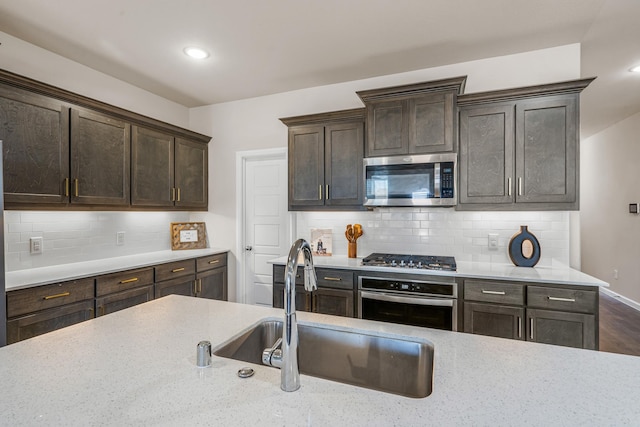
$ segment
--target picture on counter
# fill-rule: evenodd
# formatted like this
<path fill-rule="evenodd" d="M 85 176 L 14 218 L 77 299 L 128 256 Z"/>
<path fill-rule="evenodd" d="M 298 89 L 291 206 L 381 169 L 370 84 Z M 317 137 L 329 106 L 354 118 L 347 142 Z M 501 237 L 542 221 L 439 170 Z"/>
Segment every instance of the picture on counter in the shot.
<path fill-rule="evenodd" d="M 314 256 L 332 256 L 332 229 L 311 229 L 311 248 Z"/>
<path fill-rule="evenodd" d="M 206 230 L 206 226 L 204 222 L 189 222 L 185 223 L 171 223 L 171 228 L 172 250 L 197 249 L 202 249 L 207 247 Z"/>

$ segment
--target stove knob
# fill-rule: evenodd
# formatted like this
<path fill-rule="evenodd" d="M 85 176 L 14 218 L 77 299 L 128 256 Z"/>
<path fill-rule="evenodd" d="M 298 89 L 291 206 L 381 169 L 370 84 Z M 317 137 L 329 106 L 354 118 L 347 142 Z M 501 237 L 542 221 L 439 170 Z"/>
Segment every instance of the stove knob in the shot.
<path fill-rule="evenodd" d="M 394 260 L 392 260 L 390 264 L 392 267 L 396 267 L 397 265 L 396 261 Z"/>
<path fill-rule="evenodd" d="M 420 269 L 423 268 L 423 265 L 421 261 L 417 264 L 416 268 Z"/>
<path fill-rule="evenodd" d="M 401 260 L 400 265 L 400 267 L 405 267 L 406 265 L 404 261 L 405 260 Z"/>
<path fill-rule="evenodd" d="M 410 268 L 414 268 L 415 266 L 414 262 L 411 259 L 407 265 Z"/>

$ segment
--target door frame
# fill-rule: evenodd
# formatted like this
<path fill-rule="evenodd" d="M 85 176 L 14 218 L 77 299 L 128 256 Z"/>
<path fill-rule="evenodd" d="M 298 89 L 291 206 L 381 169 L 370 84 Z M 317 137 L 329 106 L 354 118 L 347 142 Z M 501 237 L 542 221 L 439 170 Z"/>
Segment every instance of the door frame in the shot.
<path fill-rule="evenodd" d="M 244 244 L 245 238 L 246 192 L 246 165 L 248 161 L 273 160 L 284 160 L 286 165 L 288 159 L 286 147 L 278 148 L 257 150 L 243 151 L 236 152 L 236 252 L 237 256 L 236 271 L 236 301 L 245 304 L 247 303 L 245 296 L 246 285 Z M 291 242 L 291 236 L 295 236 L 295 213 L 289 212 L 286 217 L 288 224 L 286 224 L 287 236 L 287 240 Z M 283 190 L 285 195 L 288 195 L 288 183 L 285 181 Z"/>

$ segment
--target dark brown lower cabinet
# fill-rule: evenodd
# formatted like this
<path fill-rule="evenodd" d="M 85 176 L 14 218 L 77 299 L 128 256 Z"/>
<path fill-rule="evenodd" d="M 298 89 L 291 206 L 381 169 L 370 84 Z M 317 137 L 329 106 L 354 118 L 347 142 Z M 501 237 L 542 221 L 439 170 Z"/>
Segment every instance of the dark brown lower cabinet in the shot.
<path fill-rule="evenodd" d="M 8 320 L 7 325 L 7 342 L 10 344 L 88 320 L 94 317 L 94 305 L 93 300 L 87 300 L 80 302 L 39 311 L 26 315 Z"/>
<path fill-rule="evenodd" d="M 311 298 L 311 294 L 305 291 L 305 288 L 302 286 L 296 286 L 295 304 L 296 310 L 309 312 L 312 311 Z M 278 308 L 284 308 L 284 284 L 273 284 L 273 307 Z"/>
<path fill-rule="evenodd" d="M 354 292 L 352 291 L 318 288 L 312 295 L 312 312 L 348 317 L 354 317 Z"/>
<path fill-rule="evenodd" d="M 524 340 L 524 331 L 523 326 L 525 310 L 521 307 L 517 307 L 469 302 L 464 302 L 464 331 L 469 333 L 492 336 L 503 338 Z"/>
<path fill-rule="evenodd" d="M 98 317 L 140 304 L 150 301 L 154 298 L 154 289 L 153 285 L 144 286 L 115 293 L 102 297 L 96 299 L 96 317 Z"/>
<path fill-rule="evenodd" d="M 204 298 L 228 301 L 227 288 L 227 268 L 226 267 L 217 268 L 200 273 L 197 274 L 196 279 L 196 289 L 195 296 Z"/>
<path fill-rule="evenodd" d="M 527 309 L 527 339 L 531 341 L 542 343 L 589 349 L 597 349 L 596 336 L 596 325 L 595 316 L 590 314 L 563 312 L 535 309 Z"/>
<path fill-rule="evenodd" d="M 190 275 L 155 283 L 155 297 L 158 298 L 173 294 L 189 296 L 195 296 L 195 275 Z"/>

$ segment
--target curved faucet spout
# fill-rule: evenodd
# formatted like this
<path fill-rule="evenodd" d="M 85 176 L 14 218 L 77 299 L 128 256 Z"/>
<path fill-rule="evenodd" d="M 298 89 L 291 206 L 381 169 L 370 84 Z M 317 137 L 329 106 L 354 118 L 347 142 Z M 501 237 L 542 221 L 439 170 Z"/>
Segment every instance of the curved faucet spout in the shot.
<path fill-rule="evenodd" d="M 305 289 L 310 292 L 317 289 L 317 279 L 313 263 L 311 248 L 308 242 L 303 239 L 298 239 L 292 246 L 289 252 L 285 273 L 284 307 L 285 313 L 285 322 L 283 330 L 282 348 L 281 387 L 283 391 L 296 391 L 300 386 L 297 349 L 298 351 L 298 338 L 297 323 L 295 309 L 295 280 L 300 254 L 304 256 L 304 277 Z"/>

